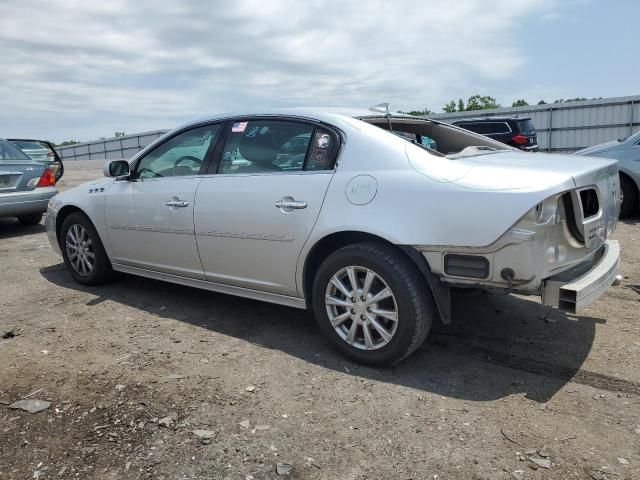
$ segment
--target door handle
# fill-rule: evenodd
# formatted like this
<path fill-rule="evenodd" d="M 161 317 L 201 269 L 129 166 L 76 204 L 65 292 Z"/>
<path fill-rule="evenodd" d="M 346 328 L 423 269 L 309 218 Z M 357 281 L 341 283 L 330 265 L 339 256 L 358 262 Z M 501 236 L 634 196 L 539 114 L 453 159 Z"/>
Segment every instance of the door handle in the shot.
<path fill-rule="evenodd" d="M 305 201 L 295 200 L 291 197 L 285 197 L 274 204 L 275 206 L 285 212 L 290 212 L 296 209 L 302 209 L 307 208 L 307 204 Z"/>
<path fill-rule="evenodd" d="M 189 202 L 188 201 L 176 200 L 165 201 L 165 206 L 169 207 L 173 210 L 177 209 L 178 208 L 183 208 L 188 206 Z"/>

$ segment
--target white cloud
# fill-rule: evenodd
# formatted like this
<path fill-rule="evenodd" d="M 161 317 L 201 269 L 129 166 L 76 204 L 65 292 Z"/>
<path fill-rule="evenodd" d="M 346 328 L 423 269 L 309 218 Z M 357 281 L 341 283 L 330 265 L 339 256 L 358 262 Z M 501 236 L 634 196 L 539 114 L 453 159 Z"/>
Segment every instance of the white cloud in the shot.
<path fill-rule="evenodd" d="M 97 2 L 53 0 L 42 2 L 24 1 L 4 6 L 0 26 L 0 48 L 5 73 L 0 84 L 0 123 L 9 127 L 4 135 L 46 136 L 58 140 L 69 137 L 94 138 L 126 127 L 130 132 L 174 125 L 186 119 L 220 111 L 290 105 L 322 105 L 367 106 L 387 100 L 400 109 L 429 106 L 436 110 L 453 96 L 466 95 L 485 81 L 508 78 L 522 65 L 523 57 L 510 40 L 519 22 L 530 14 L 553 13 L 553 0 L 422 1 L 398 0 L 341 1 L 245 0 L 210 2 L 115 1 Z"/>

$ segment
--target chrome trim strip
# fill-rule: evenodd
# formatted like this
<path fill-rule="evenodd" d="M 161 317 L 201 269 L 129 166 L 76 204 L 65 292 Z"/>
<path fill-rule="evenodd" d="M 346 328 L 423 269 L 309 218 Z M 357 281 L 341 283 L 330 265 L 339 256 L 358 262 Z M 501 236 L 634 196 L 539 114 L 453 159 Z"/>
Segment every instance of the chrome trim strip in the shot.
<path fill-rule="evenodd" d="M 295 241 L 295 237 L 274 235 L 261 234 L 255 233 L 237 233 L 229 232 L 207 231 L 200 231 L 196 232 L 196 236 L 208 236 L 230 238 L 264 240 L 268 241 L 291 242 Z"/>
<path fill-rule="evenodd" d="M 193 230 L 179 229 L 165 227 L 161 228 L 152 226 L 136 225 L 109 225 L 109 229 L 110 228 L 121 230 L 128 230 L 150 232 L 164 233 L 187 234 L 194 234 Z"/>
<path fill-rule="evenodd" d="M 226 294 L 272 303 L 288 306 L 300 309 L 306 309 L 307 307 L 305 300 L 300 298 L 259 291 L 229 285 L 225 285 L 208 281 L 185 277 L 119 264 L 113 263 L 112 266 L 114 270 L 121 272 L 159 280 Z"/>

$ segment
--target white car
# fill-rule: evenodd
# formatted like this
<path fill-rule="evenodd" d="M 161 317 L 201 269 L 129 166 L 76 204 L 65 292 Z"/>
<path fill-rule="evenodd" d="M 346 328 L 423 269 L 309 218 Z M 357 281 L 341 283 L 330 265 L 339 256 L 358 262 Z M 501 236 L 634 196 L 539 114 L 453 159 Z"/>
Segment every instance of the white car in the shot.
<path fill-rule="evenodd" d="M 174 129 L 128 161 L 110 161 L 105 166 L 106 177 L 58 194 L 50 203 L 46 223 L 51 245 L 61 254 L 71 275 L 82 284 L 94 285 L 106 281 L 117 271 L 315 311 L 320 327 L 343 353 L 358 362 L 380 365 L 401 361 L 423 342 L 434 320 L 451 321 L 450 288 L 469 287 L 541 295 L 545 304 L 575 313 L 594 301 L 618 280 L 619 249 L 617 242 L 608 239 L 616 225 L 619 202 L 618 170 L 614 161 L 558 155 L 522 153 L 490 139 L 437 121 L 374 110 L 295 109 L 212 117 Z M 422 145 L 423 136 L 437 142 L 439 152 Z M 294 161 L 302 146 L 305 157 Z"/>

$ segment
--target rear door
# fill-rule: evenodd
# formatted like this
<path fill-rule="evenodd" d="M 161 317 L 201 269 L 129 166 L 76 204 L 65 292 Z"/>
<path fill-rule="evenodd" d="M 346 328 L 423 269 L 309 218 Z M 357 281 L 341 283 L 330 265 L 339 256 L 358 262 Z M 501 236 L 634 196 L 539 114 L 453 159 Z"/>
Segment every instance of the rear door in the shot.
<path fill-rule="evenodd" d="M 297 259 L 317 219 L 329 184 L 333 175 L 333 165 L 339 144 L 339 136 L 326 127 L 299 120 L 270 118 L 240 119 L 229 124 L 227 134 L 217 155 L 218 162 L 198 187 L 194 216 L 197 243 L 206 279 L 213 282 L 290 296 L 298 296 L 295 282 Z"/>

